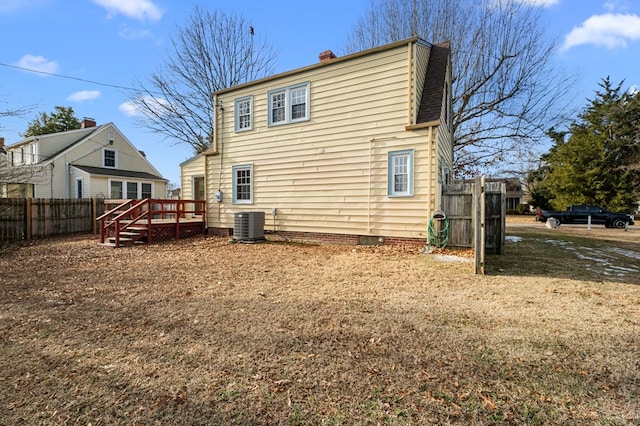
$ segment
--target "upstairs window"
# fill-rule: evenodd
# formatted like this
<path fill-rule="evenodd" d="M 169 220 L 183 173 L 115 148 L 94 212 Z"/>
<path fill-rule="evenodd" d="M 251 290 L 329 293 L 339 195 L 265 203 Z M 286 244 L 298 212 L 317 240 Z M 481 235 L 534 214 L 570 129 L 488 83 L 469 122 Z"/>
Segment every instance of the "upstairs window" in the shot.
<path fill-rule="evenodd" d="M 388 195 L 391 197 L 404 197 L 413 196 L 413 150 L 406 150 L 402 151 L 393 151 L 388 153 Z"/>
<path fill-rule="evenodd" d="M 113 168 L 117 168 L 117 152 L 116 150 L 108 149 L 104 148 L 106 149 L 103 149 L 103 167 Z"/>
<path fill-rule="evenodd" d="M 309 105 L 309 83 L 305 83 L 299 85 L 291 86 L 286 88 L 270 91 L 268 95 L 269 107 L 269 116 L 268 118 L 270 126 L 310 120 Z"/>
<path fill-rule="evenodd" d="M 35 144 L 30 144 L 29 147 L 29 157 L 28 161 L 30 164 L 34 164 L 37 162 L 36 159 L 36 149 Z"/>
<path fill-rule="evenodd" d="M 253 126 L 253 99 L 250 95 L 249 97 L 240 98 L 235 101 L 235 131 L 238 132 L 252 130 Z"/>

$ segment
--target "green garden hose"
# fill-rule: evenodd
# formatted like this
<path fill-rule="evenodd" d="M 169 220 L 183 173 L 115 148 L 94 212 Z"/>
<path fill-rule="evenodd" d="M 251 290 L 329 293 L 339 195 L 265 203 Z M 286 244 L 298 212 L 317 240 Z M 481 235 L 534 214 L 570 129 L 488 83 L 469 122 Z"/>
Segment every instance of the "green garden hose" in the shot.
<path fill-rule="evenodd" d="M 429 221 L 428 228 L 428 236 L 427 247 L 444 248 L 447 244 L 449 240 L 449 221 L 444 212 L 440 210 L 436 210 Z"/>

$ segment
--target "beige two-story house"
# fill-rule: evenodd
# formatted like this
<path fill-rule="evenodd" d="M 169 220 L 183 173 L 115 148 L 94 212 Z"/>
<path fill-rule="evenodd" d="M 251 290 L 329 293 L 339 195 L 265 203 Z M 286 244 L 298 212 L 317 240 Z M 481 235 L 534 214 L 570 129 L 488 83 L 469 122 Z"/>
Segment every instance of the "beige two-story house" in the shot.
<path fill-rule="evenodd" d="M 452 168 L 450 48 L 448 43 L 434 45 L 416 37 L 339 58 L 330 51 L 323 52 L 316 64 L 220 91 L 213 94 L 216 110 L 212 146 L 202 155 L 182 164 L 183 198 L 193 198 L 191 190 L 201 183 L 205 186 L 209 232 L 230 235 L 234 226 L 234 215 L 239 212 L 261 211 L 265 213 L 265 229 L 293 239 L 353 243 L 422 241 L 426 238 L 429 219 L 440 203 L 441 186 L 448 181 Z"/>
<path fill-rule="evenodd" d="M 95 121 L 84 118 L 80 129 L 30 137 L 4 148 L 6 152 L 5 166 L 12 170 L 2 174 L 8 177 L 5 182 L 0 182 L 0 196 L 9 197 L 59 198 L 100 198 L 123 199 L 166 198 L 167 190 L 167 182 L 149 161 L 144 153 L 136 149 L 132 143 L 111 123 L 97 126 Z"/>

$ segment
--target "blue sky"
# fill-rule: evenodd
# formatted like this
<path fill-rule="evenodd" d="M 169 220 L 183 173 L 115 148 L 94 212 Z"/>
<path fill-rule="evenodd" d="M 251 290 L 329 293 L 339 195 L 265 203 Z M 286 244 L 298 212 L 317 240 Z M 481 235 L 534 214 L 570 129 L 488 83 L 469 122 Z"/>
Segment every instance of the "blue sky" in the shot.
<path fill-rule="evenodd" d="M 179 183 L 179 163 L 192 156 L 190 147 L 177 145 L 140 127 L 126 107 L 126 90 L 113 86 L 130 87 L 135 79 L 145 80 L 160 63 L 176 25 L 183 25 L 195 4 L 229 13 L 241 14 L 252 23 L 257 34 L 266 38 L 279 53 L 278 73 L 317 62 L 319 53 L 330 48 L 340 56 L 357 19 L 369 8 L 370 0 L 278 1 L 255 0 L 194 2 L 183 0 L 0 0 L 0 20 L 3 24 L 0 41 L 0 111 L 31 105 L 35 108 L 28 116 L 0 120 L 0 133 L 9 145 L 20 140 L 20 135 L 39 112 L 51 113 L 56 105 L 71 106 L 79 118 L 92 117 L 101 125 L 112 121 L 138 149 L 143 150 L 162 175 L 174 183 Z M 576 108 L 582 108 L 593 94 L 602 78 L 609 76 L 615 84 L 625 79 L 624 88 L 640 86 L 640 0 L 508 0 L 534 3 L 543 9 L 549 24 L 547 34 L 560 40 L 561 47 L 553 59 L 567 73 L 579 75 Z M 24 71 L 15 66 L 60 75 L 68 78 Z"/>

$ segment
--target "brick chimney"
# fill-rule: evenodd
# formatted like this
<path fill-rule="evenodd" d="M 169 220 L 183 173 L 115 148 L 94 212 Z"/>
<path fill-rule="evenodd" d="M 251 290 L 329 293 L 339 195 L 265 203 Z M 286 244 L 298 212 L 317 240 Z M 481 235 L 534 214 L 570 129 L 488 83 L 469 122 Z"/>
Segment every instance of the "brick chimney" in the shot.
<path fill-rule="evenodd" d="M 337 57 L 331 50 L 327 50 L 319 54 L 319 56 L 320 62 L 324 62 L 329 60 L 337 58 Z"/>
<path fill-rule="evenodd" d="M 94 119 L 85 117 L 82 121 L 81 124 L 81 129 L 91 128 L 92 127 L 96 127 L 96 122 Z"/>
<path fill-rule="evenodd" d="M 5 139 L 4 137 L 0 137 L 0 148 L 4 148 L 5 144 Z"/>

